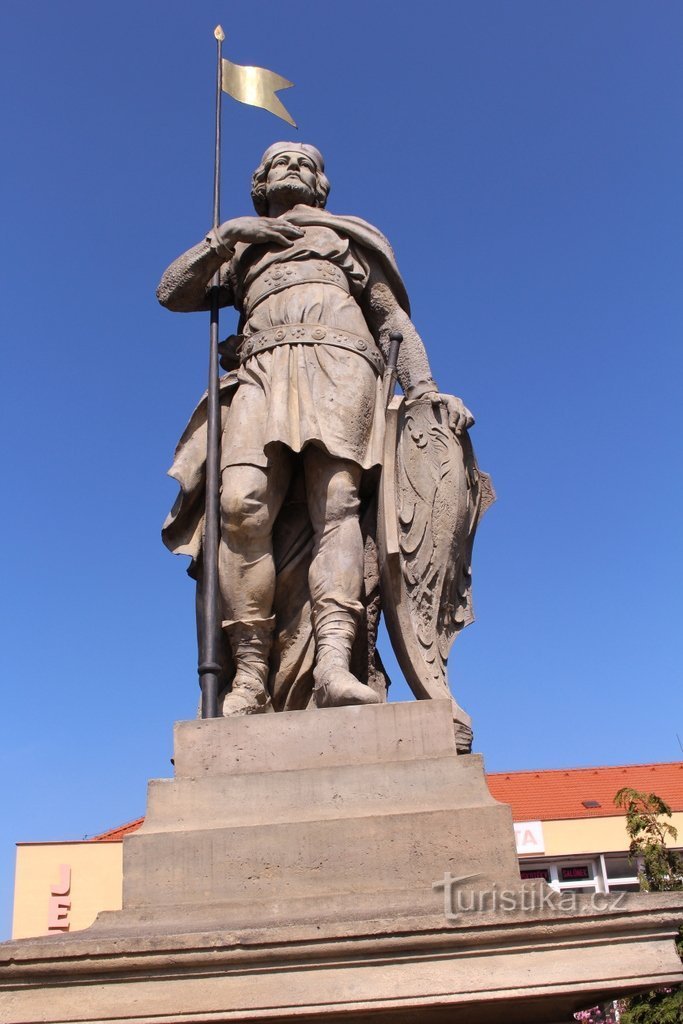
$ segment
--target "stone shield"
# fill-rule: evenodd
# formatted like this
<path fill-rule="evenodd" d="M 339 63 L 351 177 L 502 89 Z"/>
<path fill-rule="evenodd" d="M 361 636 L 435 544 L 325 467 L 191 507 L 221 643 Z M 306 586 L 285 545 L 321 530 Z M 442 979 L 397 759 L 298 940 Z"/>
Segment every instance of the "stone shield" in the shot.
<path fill-rule="evenodd" d="M 426 399 L 408 402 L 402 397 L 393 398 L 388 409 L 378 520 L 378 538 L 381 572 L 382 607 L 394 650 L 407 682 L 418 699 L 449 698 L 452 702 L 458 752 L 470 752 L 472 737 L 471 719 L 450 694 L 447 672 L 447 659 L 456 634 L 473 620 L 471 593 L 471 555 L 478 519 L 496 498 L 489 477 L 479 470 L 467 431 L 458 436 L 449 428 L 445 408 Z"/>

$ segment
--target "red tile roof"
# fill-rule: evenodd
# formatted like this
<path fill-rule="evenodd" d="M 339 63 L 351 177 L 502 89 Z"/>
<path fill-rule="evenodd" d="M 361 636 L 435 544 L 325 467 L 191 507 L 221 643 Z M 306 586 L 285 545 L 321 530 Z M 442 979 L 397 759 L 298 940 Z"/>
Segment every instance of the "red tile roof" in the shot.
<path fill-rule="evenodd" d="M 673 811 L 683 811 L 683 762 L 501 773 L 489 773 L 487 779 L 491 792 L 497 800 L 511 805 L 514 821 L 541 820 L 556 820 L 612 816 L 624 814 L 614 804 L 614 796 L 619 789 L 625 786 L 648 793 L 655 793 L 671 806 Z M 598 807 L 585 807 L 583 801 L 597 801 Z"/>
<path fill-rule="evenodd" d="M 487 774 L 489 787 L 495 799 L 511 805 L 514 821 L 553 820 L 614 816 L 624 813 L 614 805 L 614 796 L 619 789 L 625 786 L 648 793 L 655 793 L 671 806 L 673 811 L 683 811 L 683 762 L 496 773 Z M 140 828 L 145 818 L 138 819 L 93 837 L 93 842 L 115 842 Z M 585 807 L 582 801 L 597 801 L 598 807 Z"/>
<path fill-rule="evenodd" d="M 124 836 L 135 831 L 140 828 L 144 821 L 144 818 L 139 818 L 95 836 L 91 837 L 90 841 L 97 842 L 118 842 L 122 840 Z"/>

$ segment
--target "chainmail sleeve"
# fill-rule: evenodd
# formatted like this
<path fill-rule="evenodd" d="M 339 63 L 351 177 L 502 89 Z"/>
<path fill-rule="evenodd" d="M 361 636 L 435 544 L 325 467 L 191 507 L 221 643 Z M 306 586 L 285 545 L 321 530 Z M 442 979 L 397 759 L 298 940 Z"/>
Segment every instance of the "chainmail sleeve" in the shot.
<path fill-rule="evenodd" d="M 411 321 L 401 310 L 397 318 L 398 322 L 394 322 L 389 330 L 382 332 L 385 337 L 380 339 L 386 346 L 388 355 L 389 341 L 389 335 L 391 331 L 398 330 L 404 335 L 399 351 L 396 376 L 403 391 L 408 398 L 417 398 L 429 392 L 438 391 L 438 387 L 434 381 L 426 350 L 421 338 Z"/>
<path fill-rule="evenodd" d="M 390 334 L 394 331 L 400 331 L 404 338 L 399 350 L 397 369 L 397 379 L 404 393 L 410 398 L 417 398 L 429 392 L 439 391 L 433 379 L 428 357 L 424 344 L 408 315 L 399 305 L 381 270 L 375 265 L 372 269 L 368 287 L 365 294 L 364 306 L 369 323 L 386 360 L 388 355 Z"/>
<path fill-rule="evenodd" d="M 230 282 L 229 265 L 222 256 L 215 252 L 206 240 L 202 241 L 177 258 L 164 272 L 156 292 L 158 300 L 163 306 L 174 312 L 185 312 L 208 311 L 210 307 L 210 284 L 213 276 L 220 268 L 219 305 L 222 307 L 234 304 L 233 290 Z"/>

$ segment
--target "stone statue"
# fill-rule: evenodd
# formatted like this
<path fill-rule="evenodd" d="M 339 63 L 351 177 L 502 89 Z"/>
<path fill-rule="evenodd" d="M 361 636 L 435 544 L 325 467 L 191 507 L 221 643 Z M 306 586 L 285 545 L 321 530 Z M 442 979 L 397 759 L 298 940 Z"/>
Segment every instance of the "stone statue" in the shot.
<path fill-rule="evenodd" d="M 311 145 L 283 142 L 270 146 L 253 176 L 252 196 L 257 216 L 227 220 L 169 266 L 156 293 L 163 306 L 178 312 L 209 310 L 210 279 L 220 269 L 220 306 L 234 306 L 240 313 L 238 333 L 222 343 L 221 412 L 221 538 L 219 558 L 224 666 L 221 705 L 223 715 L 372 703 L 386 699 L 387 681 L 375 643 L 381 605 L 401 664 L 417 697 L 449 696 L 444 667 L 454 632 L 470 619 L 469 560 L 477 519 L 492 497 L 486 476 L 478 472 L 467 433 L 474 420 L 460 399 L 438 392 L 423 343 L 410 319 L 408 298 L 389 243 L 377 229 L 359 218 L 331 214 L 325 208 L 329 188 L 322 155 Z M 206 428 L 205 397 L 194 413 L 180 441 L 171 473 L 182 489 L 162 532 L 170 550 L 192 556 L 190 574 L 200 579 Z M 391 331 L 403 333 L 396 375 L 406 399 L 393 399 L 387 420 L 382 375 Z M 459 748 L 467 750 L 472 740 L 468 716 L 453 702 Z"/>

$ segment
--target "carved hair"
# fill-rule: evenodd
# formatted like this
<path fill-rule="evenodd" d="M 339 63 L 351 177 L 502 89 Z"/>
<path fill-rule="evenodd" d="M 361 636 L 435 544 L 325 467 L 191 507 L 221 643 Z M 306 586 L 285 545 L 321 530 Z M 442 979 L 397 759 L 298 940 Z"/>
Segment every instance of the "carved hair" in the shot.
<path fill-rule="evenodd" d="M 266 184 L 269 171 L 274 159 L 279 154 L 274 154 L 267 162 L 261 163 L 252 176 L 252 186 L 251 195 L 254 207 L 259 216 L 268 216 L 268 205 L 266 195 Z M 325 174 L 315 166 L 314 206 L 320 208 L 325 207 L 330 189 L 330 183 Z"/>

